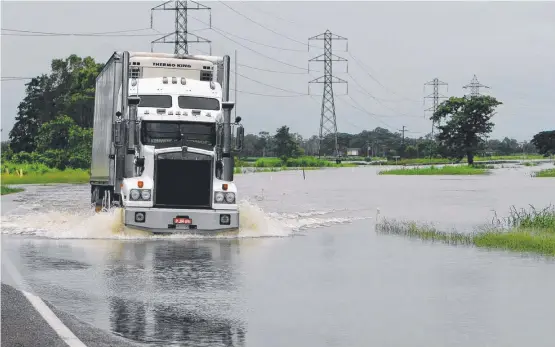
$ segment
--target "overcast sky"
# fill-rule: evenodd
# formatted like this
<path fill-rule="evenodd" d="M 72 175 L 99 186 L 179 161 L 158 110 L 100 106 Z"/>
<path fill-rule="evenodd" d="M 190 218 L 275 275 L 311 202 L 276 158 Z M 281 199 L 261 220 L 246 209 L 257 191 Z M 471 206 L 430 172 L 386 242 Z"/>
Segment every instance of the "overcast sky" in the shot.
<path fill-rule="evenodd" d="M 431 87 L 424 88 L 424 84 L 436 77 L 450 85 L 439 92 L 447 96 L 462 96 L 466 91 L 462 88 L 476 75 L 481 83 L 490 87 L 480 92 L 494 96 L 504 103 L 495 117 L 494 139 L 506 136 L 528 141 L 536 132 L 555 128 L 555 2 L 320 2 L 227 2 L 239 15 L 217 1 L 200 2 L 211 7 L 212 29 L 208 29 L 209 11 L 189 11 L 189 29 L 212 41 L 212 54 L 217 55 L 229 54 L 232 58 L 236 49 L 238 56 L 238 79 L 237 114 L 242 116 L 247 133 L 272 132 L 283 124 L 306 137 L 319 132 L 322 84 L 312 84 L 308 95 L 308 81 L 321 75 L 324 63 L 311 63 L 311 72 L 307 73 L 308 59 L 321 54 L 322 50 L 307 47 L 308 38 L 329 30 L 348 39 L 348 53 L 344 41 L 334 41 L 334 53 L 349 60 L 347 75 L 345 63 L 333 63 L 334 75 L 349 82 L 348 95 L 344 84 L 334 85 L 335 101 L 338 131 L 354 133 L 380 126 L 397 132 L 404 124 L 409 131 L 406 136 L 422 136 L 430 131 L 431 122 L 422 110 L 432 105 L 430 99 L 423 107 L 423 97 L 433 91 Z M 150 51 L 151 43 L 158 35 L 150 26 L 151 8 L 162 2 L 12 2 L 2 1 L 2 29 L 9 29 L 65 33 L 93 33 L 137 29 L 145 30 L 119 35 L 143 35 L 126 37 L 42 36 L 7 36 L 15 32 L 1 31 L 1 76 L 33 77 L 50 71 L 51 60 L 74 54 L 93 57 L 99 62 L 105 62 L 115 50 Z M 19 103 L 24 96 L 25 81 L 1 81 L 2 138 L 6 138 L 13 125 Z M 154 28 L 162 33 L 173 32 L 174 13 L 165 11 L 154 14 Z M 190 53 L 208 52 L 209 47 L 205 44 L 191 44 Z M 173 52 L 173 44 L 154 46 L 157 52 Z M 222 29 L 235 43 L 216 32 Z M 311 41 L 311 45 L 322 47 L 322 41 Z M 243 65 L 279 72 L 255 70 Z M 244 17 L 267 26 L 267 30 Z M 242 92 L 265 94 L 273 96 L 250 95 Z"/>

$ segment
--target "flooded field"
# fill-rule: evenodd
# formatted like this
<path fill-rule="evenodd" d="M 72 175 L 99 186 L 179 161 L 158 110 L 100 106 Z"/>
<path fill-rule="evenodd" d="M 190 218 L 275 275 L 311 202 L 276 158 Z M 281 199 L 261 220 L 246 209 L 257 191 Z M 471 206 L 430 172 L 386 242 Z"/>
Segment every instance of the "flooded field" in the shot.
<path fill-rule="evenodd" d="M 18 195 L 2 198 L 2 258 L 8 257 L 38 294 L 53 305 L 97 327 L 148 346 L 465 346 L 552 346 L 555 336 L 555 300 L 555 260 L 523 254 L 430 243 L 374 233 L 376 218 L 391 218 L 433 223 L 442 228 L 466 232 L 491 221 L 495 212 L 502 217 L 511 207 L 544 206 L 555 203 L 555 180 L 530 177 L 530 173 L 552 164 L 531 167 L 517 166 L 495 169 L 487 176 L 381 176 L 376 173 L 386 167 L 333 169 L 303 172 L 255 173 L 235 176 L 241 193 L 241 231 L 237 237 L 203 238 L 183 235 L 156 237 L 120 228 L 118 211 L 96 215 L 89 209 L 89 186 L 35 186 Z"/>

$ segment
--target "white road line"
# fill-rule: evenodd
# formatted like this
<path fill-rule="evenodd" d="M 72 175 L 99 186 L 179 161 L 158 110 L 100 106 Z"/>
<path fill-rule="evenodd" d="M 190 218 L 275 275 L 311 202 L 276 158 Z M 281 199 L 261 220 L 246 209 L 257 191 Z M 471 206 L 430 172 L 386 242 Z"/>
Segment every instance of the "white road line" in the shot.
<path fill-rule="evenodd" d="M 6 255 L 2 261 L 6 268 L 10 276 L 20 288 L 15 287 L 21 290 L 22 293 L 36 310 L 48 324 L 60 337 L 69 347 L 87 347 L 84 343 L 77 338 L 39 297 L 21 288 L 29 288 L 19 273 L 8 258 Z"/>

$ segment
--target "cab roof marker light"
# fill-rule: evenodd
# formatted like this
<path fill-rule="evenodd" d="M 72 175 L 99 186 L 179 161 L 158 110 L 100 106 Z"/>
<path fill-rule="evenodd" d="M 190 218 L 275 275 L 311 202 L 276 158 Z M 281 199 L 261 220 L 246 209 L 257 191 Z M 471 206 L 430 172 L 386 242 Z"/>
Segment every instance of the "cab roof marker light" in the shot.
<path fill-rule="evenodd" d="M 178 110 L 174 113 L 177 115 L 181 115 L 181 111 Z"/>
<path fill-rule="evenodd" d="M 181 77 L 181 84 L 184 85 L 186 84 L 186 80 L 185 77 Z"/>
<path fill-rule="evenodd" d="M 166 84 L 168 83 L 168 78 L 164 76 L 163 79 L 163 83 Z"/>
<path fill-rule="evenodd" d="M 145 111 L 144 109 L 144 114 L 149 114 L 149 110 L 147 108 Z"/>
<path fill-rule="evenodd" d="M 167 115 L 168 114 L 169 115 L 173 115 L 173 111 L 172 110 L 168 111 Z"/>
<path fill-rule="evenodd" d="M 172 84 L 177 84 L 177 78 L 176 77 L 172 77 Z"/>

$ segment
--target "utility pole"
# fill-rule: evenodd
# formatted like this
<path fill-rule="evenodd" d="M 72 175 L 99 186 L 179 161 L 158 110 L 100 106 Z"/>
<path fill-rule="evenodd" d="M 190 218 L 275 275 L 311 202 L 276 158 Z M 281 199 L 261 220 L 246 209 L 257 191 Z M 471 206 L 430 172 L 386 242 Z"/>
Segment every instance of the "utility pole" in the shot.
<path fill-rule="evenodd" d="M 479 82 L 475 74 L 473 77 L 473 78 L 470 83 L 462 87 L 465 89 L 470 89 L 470 97 L 476 97 L 480 95 L 479 88 L 487 88 L 489 89 L 490 87 L 483 85 Z"/>
<path fill-rule="evenodd" d="M 310 83 L 323 83 L 324 87 L 321 110 L 319 138 L 318 152 L 319 158 L 321 155 L 321 148 L 323 139 L 329 135 L 333 135 L 335 147 L 334 149 L 336 160 L 340 164 L 340 160 L 337 136 L 337 127 L 333 89 L 333 83 L 346 83 L 348 92 L 348 85 L 346 81 L 332 75 L 332 61 L 342 61 L 347 62 L 347 60 L 332 53 L 332 40 L 348 40 L 346 38 L 333 34 L 327 29 L 325 33 L 309 38 L 309 44 L 308 48 L 310 51 L 310 40 L 324 40 L 324 53 L 309 60 L 309 73 L 310 71 L 310 62 L 319 61 L 324 61 L 324 75 L 308 82 Z M 309 95 L 310 93 L 310 84 L 309 86 Z"/>
<path fill-rule="evenodd" d="M 175 31 L 157 39 L 151 42 L 151 52 L 153 52 L 154 44 L 161 43 L 170 43 L 174 44 L 174 54 L 181 54 L 179 55 L 189 54 L 188 47 L 189 43 L 208 43 L 210 46 L 210 55 L 211 53 L 211 41 L 192 33 L 188 32 L 188 26 L 187 15 L 189 10 L 208 10 L 210 13 L 210 29 L 211 27 L 211 8 L 191 0 L 187 0 L 183 1 L 168 1 L 151 9 L 151 30 L 153 27 L 153 11 L 161 10 L 166 11 L 175 11 Z M 188 39 L 191 35 L 195 39 L 193 40 Z M 167 39 L 173 36 L 173 40 Z M 191 6 L 187 4 L 191 2 Z"/>
<path fill-rule="evenodd" d="M 402 145 L 404 145 L 405 140 L 404 142 L 405 137 L 406 125 L 405 127 L 403 124 L 402 129 L 398 130 L 402 132 Z"/>

